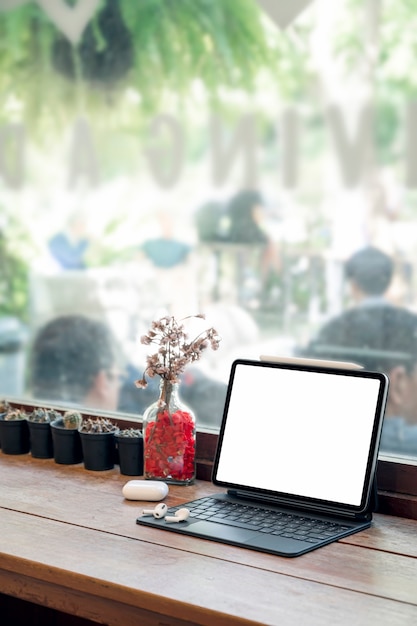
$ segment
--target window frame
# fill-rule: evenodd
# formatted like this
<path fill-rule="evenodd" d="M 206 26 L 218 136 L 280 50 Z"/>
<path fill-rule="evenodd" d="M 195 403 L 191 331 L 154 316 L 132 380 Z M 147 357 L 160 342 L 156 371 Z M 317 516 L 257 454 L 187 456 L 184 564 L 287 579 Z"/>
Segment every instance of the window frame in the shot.
<path fill-rule="evenodd" d="M 383 513 L 404 517 L 417 520 L 417 459 L 405 459 L 380 455 L 378 462 L 377 473 L 377 479 L 379 506 L 378 510 Z"/>

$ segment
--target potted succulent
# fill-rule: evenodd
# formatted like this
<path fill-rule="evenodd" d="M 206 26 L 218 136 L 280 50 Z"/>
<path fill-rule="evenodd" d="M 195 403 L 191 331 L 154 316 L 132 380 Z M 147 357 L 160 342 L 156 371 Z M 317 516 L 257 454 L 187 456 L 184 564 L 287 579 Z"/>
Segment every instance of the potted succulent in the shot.
<path fill-rule="evenodd" d="M 118 427 L 107 418 L 88 418 L 82 420 L 79 430 L 81 440 L 83 455 L 85 469 L 99 471 L 111 469 L 114 467 L 116 450 L 115 445 L 115 435 L 118 431 Z"/>
<path fill-rule="evenodd" d="M 60 414 L 56 411 L 52 409 L 48 410 L 44 408 L 36 408 L 28 415 L 28 423 L 30 438 L 30 447 L 32 456 L 36 458 L 53 458 L 53 443 L 50 423 L 59 418 Z"/>
<path fill-rule="evenodd" d="M 75 410 L 67 410 L 62 417 L 61 415 L 51 423 L 51 430 L 53 442 L 54 458 L 55 462 L 59 464 L 76 464 L 82 462 L 83 456 L 80 435 L 78 430 L 82 422 L 82 416 L 80 412 Z"/>
<path fill-rule="evenodd" d="M 119 464 L 121 474 L 132 476 L 139 476 L 143 475 L 143 437 L 140 429 L 130 428 L 119 430 L 115 437 Z"/>
<path fill-rule="evenodd" d="M 10 405 L 7 400 L 4 400 L 0 401 L 0 419 L 2 419 L 9 410 L 10 409 Z M 0 429 L 0 448 L 1 446 L 1 427 Z"/>
<path fill-rule="evenodd" d="M 0 426 L 2 446 L 3 453 L 8 454 L 25 454 L 29 452 L 30 448 L 30 440 L 27 420 L 28 416 L 26 412 L 23 408 L 12 408 L 2 415 L 0 421 Z"/>

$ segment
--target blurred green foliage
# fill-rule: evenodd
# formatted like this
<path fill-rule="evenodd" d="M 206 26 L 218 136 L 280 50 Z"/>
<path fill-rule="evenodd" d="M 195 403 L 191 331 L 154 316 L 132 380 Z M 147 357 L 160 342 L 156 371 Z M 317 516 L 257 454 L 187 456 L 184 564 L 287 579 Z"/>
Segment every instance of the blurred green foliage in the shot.
<path fill-rule="evenodd" d="M 136 3 L 129 0 L 101 0 L 95 14 L 76 45 L 72 45 L 59 31 L 38 4 L 30 2 L 15 9 L 1 12 L 0 27 L 0 92 L 13 95 L 24 103 L 26 117 L 34 123 L 48 122 L 47 114 L 52 111 L 56 122 L 69 111 L 76 111 L 85 106 L 108 115 L 125 87 L 136 89 L 140 97 L 140 113 L 145 114 L 155 111 L 167 90 L 179 96 L 188 93 L 195 80 L 215 99 L 222 87 L 252 90 L 260 67 L 274 67 L 277 57 L 268 44 L 259 7 L 251 0 L 236 0 L 225 2 L 214 2 L 210 0 L 142 0 Z"/>
<path fill-rule="evenodd" d="M 23 322 L 28 321 L 28 267 L 27 263 L 17 250 L 13 250 L 12 241 L 11 237 L 6 237 L 5 233 L 0 231 L 0 317 L 7 316 L 16 316 Z"/>
<path fill-rule="evenodd" d="M 320 101 L 320 77 L 312 59 L 310 35 L 314 27 L 314 13 L 310 13 L 283 32 L 270 23 L 255 0 L 114 0 L 101 0 L 96 13 L 77 45 L 71 46 L 37 3 L 30 2 L 0 13 L 0 126 L 21 120 L 29 130 L 31 142 L 62 136 L 79 113 L 87 113 L 93 121 L 97 150 L 100 154 L 103 177 L 109 179 L 120 174 L 134 175 L 137 169 L 137 134 L 146 131 L 145 120 L 162 110 L 181 111 L 181 102 L 193 103 L 194 90 L 204 93 L 208 108 L 221 107 L 231 125 L 243 109 L 233 98 L 234 93 L 245 93 L 248 110 L 252 108 L 259 117 L 263 138 L 273 168 L 277 141 L 275 112 L 250 99 L 264 92 L 279 96 L 281 102 L 293 102 L 302 109 L 308 132 L 302 148 L 311 163 L 327 150 L 325 121 L 317 106 Z M 347 18 L 334 27 L 332 37 L 334 56 L 347 75 L 358 73 L 369 74 L 376 113 L 375 133 L 378 156 L 383 163 L 397 164 L 399 157 L 399 140 L 406 101 L 415 98 L 417 91 L 417 71 L 414 61 L 417 51 L 417 0 L 347 0 Z M 0 314 L 16 314 L 23 319 L 27 313 L 27 274 L 29 261 L 23 250 L 28 240 L 8 231 L 0 240 Z M 93 250 L 90 261 L 93 266 L 123 260 L 123 251 L 108 246 Z M 190 143 L 191 158 L 197 161 L 207 150 L 207 130 L 199 127 L 193 133 Z M 294 271 L 295 296 L 301 308 L 307 306 L 308 295 L 303 286 L 307 282 Z M 103 239 L 111 242 L 123 219 L 122 215 L 108 224 Z M 186 112 L 180 120 L 184 127 L 189 123 Z M 124 46 L 120 46 L 120 36 L 113 33 L 123 33 Z M 129 260 L 133 252 L 127 248 L 124 253 Z M 109 7 L 117 7 L 121 10 L 109 14 Z M 126 99 L 127 92 L 133 92 L 134 98 Z M 374 31 L 368 30 L 373 18 Z M 99 132 L 112 128 L 112 133 Z"/>

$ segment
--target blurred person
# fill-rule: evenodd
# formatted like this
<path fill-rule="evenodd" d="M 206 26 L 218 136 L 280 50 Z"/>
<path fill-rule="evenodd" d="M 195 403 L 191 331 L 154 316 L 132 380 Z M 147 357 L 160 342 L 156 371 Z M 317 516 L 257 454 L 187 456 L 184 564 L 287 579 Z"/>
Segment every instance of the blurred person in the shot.
<path fill-rule="evenodd" d="M 199 241 L 203 243 L 221 243 L 225 241 L 228 226 L 227 223 L 228 221 L 226 212 L 226 208 L 223 202 L 212 200 L 206 202 L 197 209 L 194 220 Z"/>
<path fill-rule="evenodd" d="M 90 244 L 87 234 L 85 217 L 82 211 L 76 211 L 70 215 L 65 226 L 64 230 L 57 233 L 48 241 L 48 247 L 50 255 L 57 265 L 59 269 L 66 270 L 78 270 L 85 269 L 87 265 L 86 258 L 86 254 Z"/>
<path fill-rule="evenodd" d="M 265 201 L 261 193 L 256 190 L 242 190 L 233 196 L 230 200 L 227 207 L 227 213 L 229 221 L 227 241 L 238 243 L 257 243 L 264 244 L 264 249 L 261 266 L 262 274 L 264 278 L 269 271 L 280 271 L 280 258 L 278 249 L 276 243 L 272 241 L 268 233 L 265 222 L 266 212 Z"/>
<path fill-rule="evenodd" d="M 230 200 L 227 207 L 227 212 L 229 221 L 228 234 L 228 241 L 239 243 L 268 243 L 269 239 L 263 227 L 264 214 L 265 210 L 264 200 L 260 192 L 256 190 L 242 190 L 235 194 Z"/>
<path fill-rule="evenodd" d="M 276 277 L 280 273 L 281 267 L 281 259 L 277 243 L 270 238 L 265 222 L 266 214 L 265 200 L 259 190 L 247 189 L 238 192 L 231 198 L 226 207 L 228 222 L 227 234 L 224 240 L 230 243 L 253 244 L 261 244 L 261 253 L 259 269 L 259 276 L 253 276 L 259 282 L 259 292 L 264 297 L 272 277 Z M 247 259 L 239 258 L 238 275 L 242 276 L 244 282 L 252 272 Z M 240 300 L 246 300 L 241 295 Z M 242 286 L 244 292 L 245 285 Z"/>
<path fill-rule="evenodd" d="M 149 273 L 152 277 L 152 285 L 155 291 L 155 301 L 158 307 L 169 314 L 181 317 L 196 308 L 195 295 L 196 291 L 195 278 L 195 269 L 192 262 L 192 246 L 175 235 L 175 217 L 173 213 L 164 209 L 157 212 L 157 222 L 158 232 L 157 236 L 145 240 L 139 247 L 141 258 L 148 262 Z"/>
<path fill-rule="evenodd" d="M 260 331 L 255 321 L 250 313 L 238 305 L 215 302 L 207 305 L 204 310 L 205 317 L 210 326 L 214 326 L 222 338 L 220 350 L 207 353 L 203 362 L 197 365 L 188 367 L 182 376 L 180 394 L 185 403 L 192 408 L 196 416 L 198 426 L 204 426 L 216 428 L 220 426 L 223 414 L 230 368 L 233 360 L 245 354 L 259 354 L 259 345 Z"/>
<path fill-rule="evenodd" d="M 206 354 L 204 361 L 197 366 L 187 368 L 183 375 L 183 380 L 181 386 L 181 395 L 184 401 L 192 408 L 196 415 L 198 425 L 213 427 L 219 428 L 222 419 L 231 364 L 234 359 L 240 357 L 247 350 L 252 350 L 259 354 L 258 344 L 260 333 L 258 326 L 250 313 L 238 305 L 215 302 L 207 305 L 204 309 L 205 318 L 209 325 L 215 327 L 221 338 L 221 349 L 217 351 L 211 351 Z"/>
<path fill-rule="evenodd" d="M 259 327 L 252 314 L 241 306 L 235 304 L 222 302 L 213 302 L 204 306 L 204 312 L 207 322 L 216 329 L 222 338 L 221 349 L 217 351 L 211 351 L 205 355 L 204 361 L 201 365 L 221 380 L 227 380 L 229 375 L 231 362 L 249 351 L 259 354 L 259 344 L 261 336 Z"/>
<path fill-rule="evenodd" d="M 168 269 L 173 268 L 184 263 L 188 258 L 192 249 L 190 245 L 177 238 L 174 233 L 174 217 L 168 210 L 160 210 L 157 215 L 158 223 L 160 232 L 157 237 L 152 238 L 145 241 L 140 245 L 140 249 L 155 267 Z"/>
<path fill-rule="evenodd" d="M 115 410 L 118 406 L 120 386 L 120 374 L 118 363 L 116 342 L 109 328 L 102 322 L 80 315 L 64 315 L 53 319 L 45 324 L 40 330 L 34 340 L 30 354 L 29 386 L 32 396 L 39 400 L 69 404 L 96 409 Z"/>
<path fill-rule="evenodd" d="M 369 246 L 361 249 L 356 252 L 346 261 L 344 270 L 354 304 L 360 306 L 366 306 L 378 304 L 383 304 L 388 302 L 387 295 L 394 273 L 394 263 L 391 257 L 381 250 L 373 246 Z"/>
<path fill-rule="evenodd" d="M 367 370 L 384 372 L 388 375 L 390 382 L 388 398 L 380 448 L 381 452 L 411 456 L 417 456 L 417 314 L 405 309 L 387 304 L 370 307 L 359 307 L 348 310 L 329 321 L 307 345 L 297 350 L 297 356 L 357 362 Z"/>

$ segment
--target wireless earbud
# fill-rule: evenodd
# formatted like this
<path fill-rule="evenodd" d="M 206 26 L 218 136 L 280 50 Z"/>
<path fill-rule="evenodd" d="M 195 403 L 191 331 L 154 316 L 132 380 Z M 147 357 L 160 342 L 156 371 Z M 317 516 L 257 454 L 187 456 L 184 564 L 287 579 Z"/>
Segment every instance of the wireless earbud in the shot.
<path fill-rule="evenodd" d="M 182 508 L 176 511 L 174 516 L 169 516 L 165 517 L 165 521 L 168 522 L 177 522 L 184 521 L 189 518 L 190 512 L 187 508 Z"/>
<path fill-rule="evenodd" d="M 145 516 L 152 515 L 157 519 L 159 519 L 164 518 L 167 512 L 168 508 L 166 504 L 164 503 L 160 503 L 153 509 L 143 509 L 141 515 L 141 516 Z"/>

